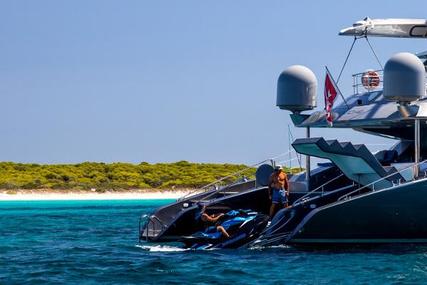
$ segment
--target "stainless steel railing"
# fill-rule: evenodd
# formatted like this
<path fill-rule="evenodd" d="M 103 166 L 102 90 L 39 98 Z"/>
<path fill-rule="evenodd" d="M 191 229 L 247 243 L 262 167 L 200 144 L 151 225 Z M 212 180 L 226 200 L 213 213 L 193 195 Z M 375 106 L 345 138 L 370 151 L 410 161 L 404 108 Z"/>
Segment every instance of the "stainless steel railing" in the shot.
<path fill-rule="evenodd" d="M 273 166 L 276 164 L 276 160 L 281 157 L 288 155 L 295 152 L 295 150 L 292 150 L 278 155 L 272 158 L 266 159 L 264 160 L 251 165 L 245 168 L 228 175 L 224 177 L 222 177 L 208 184 L 203 186 L 199 189 L 190 192 L 185 195 L 178 200 L 182 200 L 185 199 L 193 195 L 202 193 L 211 190 L 213 186 L 217 191 L 216 191 L 210 195 L 212 195 L 222 190 L 223 189 L 220 189 L 218 185 L 222 182 L 230 178 L 235 177 L 244 172 L 250 169 L 261 165 L 268 162 L 269 163 Z M 281 163 L 286 162 L 293 160 L 295 160 L 298 158 L 293 158 L 293 159 L 282 161 L 280 161 Z M 206 198 L 205 196 L 204 199 Z"/>
<path fill-rule="evenodd" d="M 422 164 L 424 164 L 427 160 L 424 160 L 424 161 L 417 163 L 412 164 L 409 166 L 397 171 L 368 184 L 362 186 L 338 198 L 338 201 L 346 200 L 352 197 L 356 192 L 357 194 L 356 196 L 361 194 L 361 190 L 366 189 L 371 189 L 369 192 L 369 190 L 363 193 L 368 193 L 390 188 L 390 187 L 385 188 L 375 189 L 375 185 L 397 174 L 397 173 L 401 174 L 406 170 L 408 170 L 412 168 L 418 167 Z M 408 181 L 403 181 L 403 183 L 401 179 L 394 180 L 396 181 L 392 181 L 391 180 L 392 184 L 391 188 L 396 186 L 399 185 L 405 184 L 413 181 L 423 179 L 427 179 L 427 172 L 425 172 L 423 177 L 413 177 L 413 179 Z"/>
<path fill-rule="evenodd" d="M 366 71 L 364 72 L 357 73 L 352 75 L 353 83 L 352 85 L 353 89 L 353 94 L 359 94 L 360 90 L 366 89 L 366 91 L 377 91 L 382 89 L 383 87 L 383 79 L 384 71 L 381 69 L 377 70 L 369 70 L 377 73 L 379 78 L 378 85 L 374 87 L 373 86 L 370 88 L 366 88 L 363 83 L 363 77 L 366 73 Z M 427 79 L 427 75 L 426 73 L 426 77 Z M 426 87 L 427 89 L 427 85 L 426 83 Z"/>
<path fill-rule="evenodd" d="M 306 198 L 308 196 L 309 196 L 315 192 L 316 192 L 321 189 L 321 193 L 323 194 L 324 192 L 324 187 L 333 182 L 344 176 L 343 172 L 342 174 L 339 175 L 331 180 L 330 180 L 316 188 L 309 192 L 304 195 L 298 199 L 292 204 L 295 205 L 299 202 Z"/>
<path fill-rule="evenodd" d="M 139 240 L 141 241 L 142 238 L 144 238 L 144 232 L 145 234 L 145 240 L 148 241 L 150 232 L 150 229 L 154 238 L 158 229 L 157 228 L 157 224 L 161 225 L 160 226 L 159 233 L 168 227 L 160 220 L 160 219 L 154 215 L 149 215 L 145 214 L 140 217 L 139 226 Z"/>
<path fill-rule="evenodd" d="M 353 81 L 353 86 L 352 84 L 353 90 L 353 94 L 359 94 L 359 89 L 365 88 L 362 82 L 362 79 L 366 72 L 361 72 L 352 75 Z M 378 74 L 379 78 L 378 86 L 368 89 L 366 90 L 372 91 L 382 89 L 383 83 L 383 70 L 379 69 L 381 70 L 371 70 Z"/>

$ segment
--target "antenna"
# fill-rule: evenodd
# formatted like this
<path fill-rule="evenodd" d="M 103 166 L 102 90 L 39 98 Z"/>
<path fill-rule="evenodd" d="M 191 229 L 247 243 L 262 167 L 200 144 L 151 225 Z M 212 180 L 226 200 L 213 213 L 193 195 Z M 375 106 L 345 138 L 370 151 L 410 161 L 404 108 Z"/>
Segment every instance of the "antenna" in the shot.
<path fill-rule="evenodd" d="M 288 144 L 289 160 L 289 166 L 290 170 L 292 168 L 291 151 L 291 135 L 290 126 L 288 123 Z"/>
<path fill-rule="evenodd" d="M 288 123 L 288 133 L 289 149 L 289 158 L 291 161 L 291 152 L 292 152 L 291 148 L 292 142 L 294 139 L 293 135 L 290 128 L 290 126 Z M 298 162 L 299 168 L 302 169 L 301 158 L 301 154 L 297 153 L 296 152 L 296 157 Z"/>

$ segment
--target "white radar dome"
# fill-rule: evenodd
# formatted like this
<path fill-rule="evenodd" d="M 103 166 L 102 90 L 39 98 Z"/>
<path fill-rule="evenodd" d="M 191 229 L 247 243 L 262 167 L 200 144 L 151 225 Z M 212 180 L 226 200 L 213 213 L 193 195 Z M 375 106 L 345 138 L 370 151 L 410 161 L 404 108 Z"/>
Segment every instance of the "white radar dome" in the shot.
<path fill-rule="evenodd" d="M 394 54 L 389 60 L 388 60 L 384 68 L 383 94 L 385 98 L 401 103 L 408 103 L 425 96 L 425 90 L 426 86 L 424 65 L 418 57 L 413 54 L 405 52 Z"/>
<path fill-rule="evenodd" d="M 316 107 L 317 78 L 313 72 L 307 67 L 300 65 L 294 65 L 289 67 L 281 73 L 278 79 L 277 90 L 277 98 L 276 105 L 282 109 L 288 110 L 296 113 L 307 110 L 311 110 Z"/>

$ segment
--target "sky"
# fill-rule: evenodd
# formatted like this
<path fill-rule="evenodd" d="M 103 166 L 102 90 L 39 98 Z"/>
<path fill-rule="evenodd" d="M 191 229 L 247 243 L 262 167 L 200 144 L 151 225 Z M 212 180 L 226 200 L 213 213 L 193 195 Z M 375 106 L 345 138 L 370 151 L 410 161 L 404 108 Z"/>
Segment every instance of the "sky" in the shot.
<path fill-rule="evenodd" d="M 77 163 L 82 161 L 149 163 L 180 161 L 252 164 L 288 151 L 288 125 L 294 137 L 304 136 L 306 130 L 293 127 L 288 112 L 275 107 L 277 78 L 284 69 L 293 64 L 301 64 L 311 68 L 318 78 L 318 110 L 323 109 L 323 85 L 325 64 L 336 78 L 352 42 L 352 38 L 338 36 L 338 31 L 367 16 L 374 18 L 426 18 L 427 3 L 423 0 L 417 1 L 260 1 L 241 0 L 123 1 L 96 0 L 50 1 L 28 1 L 0 0 L 0 161 L 36 163 Z M 346 97 L 352 94 L 351 74 L 379 66 L 365 42 L 358 41 L 338 86 Z M 383 64 L 397 51 L 419 52 L 427 49 L 427 40 L 371 38 L 371 42 Z M 348 130 L 326 129 L 312 129 L 312 135 L 358 143 L 391 145 L 392 141 Z"/>

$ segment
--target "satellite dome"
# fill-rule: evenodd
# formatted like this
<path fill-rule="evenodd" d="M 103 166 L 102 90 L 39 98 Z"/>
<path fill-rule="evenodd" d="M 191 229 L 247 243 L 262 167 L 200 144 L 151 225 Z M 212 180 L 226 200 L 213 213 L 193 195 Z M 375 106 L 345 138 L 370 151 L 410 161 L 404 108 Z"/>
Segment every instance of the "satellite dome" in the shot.
<path fill-rule="evenodd" d="M 313 72 L 307 67 L 300 65 L 294 65 L 289 67 L 281 73 L 278 79 L 277 90 L 277 98 L 276 105 L 282 109 L 289 110 L 293 112 L 299 112 L 307 110 L 311 110 L 316 107 L 317 78 Z"/>
<path fill-rule="evenodd" d="M 384 87 L 383 94 L 385 98 L 402 103 L 407 103 L 418 99 L 425 96 L 425 71 L 424 66 L 420 59 L 413 54 L 405 52 L 394 54 L 389 60 L 388 60 L 384 68 Z"/>

